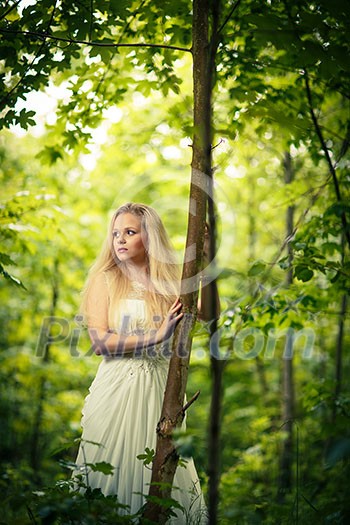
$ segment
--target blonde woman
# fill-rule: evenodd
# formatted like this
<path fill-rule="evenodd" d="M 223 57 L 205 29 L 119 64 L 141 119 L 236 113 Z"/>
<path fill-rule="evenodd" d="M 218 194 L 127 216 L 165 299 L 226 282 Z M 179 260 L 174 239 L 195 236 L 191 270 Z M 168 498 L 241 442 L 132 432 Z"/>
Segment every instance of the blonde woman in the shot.
<path fill-rule="evenodd" d="M 164 226 L 155 210 L 143 204 L 129 203 L 120 207 L 113 215 L 105 244 L 90 271 L 83 294 L 81 310 L 87 324 L 89 334 L 95 353 L 103 357 L 85 402 L 82 419 L 83 435 L 77 459 L 77 469 L 74 474 L 80 474 L 84 483 L 92 488 L 100 488 L 105 495 L 116 494 L 120 502 L 129 507 L 120 513 L 136 513 L 145 502 L 144 495 L 148 493 L 152 472 L 137 456 L 156 446 L 156 427 L 160 416 L 167 376 L 169 348 L 167 342 L 182 315 L 182 306 L 177 296 L 179 283 L 178 267 Z M 205 507 L 197 475 L 192 459 L 185 468 L 180 466 L 175 473 L 173 496 L 184 508 L 184 512 L 177 511 L 177 517 L 171 523 L 199 523 Z M 110 463 L 114 468 L 112 476 L 91 470 L 87 465 L 104 461 Z"/>

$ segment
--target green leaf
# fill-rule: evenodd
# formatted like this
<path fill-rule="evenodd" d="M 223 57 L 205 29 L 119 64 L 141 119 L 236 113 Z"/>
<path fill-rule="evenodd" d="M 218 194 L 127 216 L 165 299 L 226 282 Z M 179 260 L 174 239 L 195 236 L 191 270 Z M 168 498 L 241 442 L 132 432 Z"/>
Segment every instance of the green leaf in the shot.
<path fill-rule="evenodd" d="M 43 162 L 49 165 L 51 165 L 55 164 L 58 160 L 63 158 L 63 154 L 62 149 L 56 146 L 45 146 L 44 149 L 39 152 L 36 156 L 38 158 Z"/>
<path fill-rule="evenodd" d="M 130 5 L 130 2 L 127 0 L 110 0 L 110 7 L 113 14 L 125 19 L 125 17 L 129 14 L 127 10 L 127 9 Z"/>
<path fill-rule="evenodd" d="M 155 503 L 165 509 L 177 508 L 178 509 L 183 510 L 182 506 L 179 502 L 172 498 L 161 498 L 157 496 L 153 495 L 146 495 L 146 500 L 150 502 Z M 175 516 L 175 514 L 171 512 L 171 515 Z"/>
<path fill-rule="evenodd" d="M 343 202 L 338 202 L 340 203 L 335 203 L 333 204 L 325 211 L 324 216 L 326 216 L 332 214 L 336 215 L 338 217 L 345 213 L 349 213 L 350 211 L 350 207 L 347 203 Z"/>
<path fill-rule="evenodd" d="M 76 463 L 72 462 L 73 461 L 68 461 L 61 459 L 58 462 L 61 466 L 70 470 L 74 471 L 77 467 Z"/>
<path fill-rule="evenodd" d="M 50 454 L 50 456 L 54 456 L 64 451 L 76 446 L 77 442 L 77 440 L 72 440 L 74 441 L 69 441 L 54 449 Z"/>
<path fill-rule="evenodd" d="M 341 246 L 339 243 L 333 242 L 326 242 L 321 245 L 321 248 L 323 252 L 328 253 L 332 255 L 336 252 L 341 252 Z"/>
<path fill-rule="evenodd" d="M 311 280 L 314 274 L 313 270 L 312 270 L 306 266 L 302 265 L 297 265 L 295 268 L 295 277 L 300 280 L 304 282 Z"/>
<path fill-rule="evenodd" d="M 138 455 L 137 458 L 138 459 L 143 461 L 144 465 L 148 465 L 148 464 L 152 463 L 155 455 L 155 451 L 153 449 L 149 449 L 147 446 L 145 449 L 145 453 L 143 454 Z"/>
<path fill-rule="evenodd" d="M 26 288 L 22 282 L 21 281 L 21 280 L 10 274 L 5 270 L 1 264 L 0 265 L 0 275 L 4 275 L 3 276 L 6 280 L 10 281 L 10 283 L 23 289 L 26 290 Z"/>
<path fill-rule="evenodd" d="M 16 264 L 11 258 L 9 255 L 4 253 L 0 252 L 0 263 L 1 263 L 5 265 L 12 265 L 16 266 Z"/>
<path fill-rule="evenodd" d="M 264 262 L 260 261 L 255 261 L 248 271 L 248 276 L 252 277 L 258 275 L 264 271 L 266 267 L 266 265 Z"/>
<path fill-rule="evenodd" d="M 220 269 L 220 272 L 217 278 L 217 280 L 223 280 L 231 277 L 238 274 L 238 272 L 233 269 L 225 267 L 225 268 Z"/>
<path fill-rule="evenodd" d="M 100 472 L 104 474 L 109 475 L 113 474 L 113 471 L 115 467 L 113 466 L 109 463 L 102 461 L 104 462 L 92 463 L 87 463 L 88 466 L 95 472 Z"/>
<path fill-rule="evenodd" d="M 290 266 L 290 264 L 289 257 L 287 256 L 278 261 L 278 264 L 280 268 L 284 270 L 289 268 Z"/>

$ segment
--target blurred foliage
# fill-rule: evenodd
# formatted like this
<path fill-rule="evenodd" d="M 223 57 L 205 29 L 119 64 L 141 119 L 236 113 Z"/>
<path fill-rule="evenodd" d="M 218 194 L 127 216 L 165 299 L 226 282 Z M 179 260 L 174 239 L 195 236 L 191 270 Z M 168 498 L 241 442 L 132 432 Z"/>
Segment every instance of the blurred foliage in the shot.
<path fill-rule="evenodd" d="M 340 313 L 349 289 L 349 255 L 342 215 L 349 221 L 349 4 L 340 0 L 261 2 L 251 0 L 240 4 L 227 21 L 234 3 L 223 3 L 223 27 L 217 58 L 217 76 L 214 94 L 214 126 L 217 144 L 213 151 L 218 221 L 218 281 L 222 311 L 219 322 L 221 359 L 225 360 L 221 447 L 220 524 L 318 523 L 343 524 L 349 522 L 349 366 L 349 315 Z M 47 0 L 40 2 L 0 2 L 1 123 L 4 129 L 0 138 L 0 296 L 1 486 L 3 499 L 1 523 L 83 523 L 96 522 L 96 512 L 105 523 L 116 522 L 115 498 L 104 498 L 98 493 L 70 498 L 69 477 L 60 465 L 75 458 L 81 407 L 99 361 L 89 350 L 89 340 L 75 319 L 84 280 L 105 235 L 110 214 L 116 206 L 133 199 L 154 206 L 163 218 L 181 262 L 185 245 L 192 119 L 191 55 L 184 51 L 149 47 L 121 49 L 110 44 L 136 42 L 191 48 L 191 2 L 185 1 L 130 2 L 95 0 L 92 13 L 90 1 L 54 2 Z M 193 455 L 206 493 L 207 475 L 207 429 L 211 391 L 209 325 L 198 321 L 194 338 L 188 397 L 201 390 L 200 398 L 189 409 L 186 433 L 176 437 L 182 455 Z M 285 433 L 281 416 L 281 369 L 287 330 L 294 331 L 295 396 L 293 488 L 281 505 L 277 497 L 280 452 Z M 324 150 L 312 120 L 305 79 L 308 75 L 313 105 L 339 183 L 341 199 L 337 197 Z M 293 262 L 286 258 L 285 217 L 288 206 L 294 206 Z M 284 181 L 284 157 L 290 153 L 295 180 L 287 186 Z M 343 354 L 338 381 L 336 348 L 343 319 Z M 90 40 L 107 46 L 82 46 L 77 40 Z M 293 271 L 293 285 L 286 287 L 286 274 Z"/>

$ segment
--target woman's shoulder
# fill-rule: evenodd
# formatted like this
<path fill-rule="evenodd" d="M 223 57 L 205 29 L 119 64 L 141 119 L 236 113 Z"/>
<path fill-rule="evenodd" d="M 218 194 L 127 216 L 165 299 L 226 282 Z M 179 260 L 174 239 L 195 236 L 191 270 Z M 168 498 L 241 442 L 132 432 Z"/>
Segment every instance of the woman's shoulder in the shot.
<path fill-rule="evenodd" d="M 97 272 L 96 272 L 94 276 L 92 276 L 91 280 L 91 284 L 95 287 L 93 288 L 109 289 L 113 280 L 113 273 L 112 273 L 108 270 L 102 270 Z"/>

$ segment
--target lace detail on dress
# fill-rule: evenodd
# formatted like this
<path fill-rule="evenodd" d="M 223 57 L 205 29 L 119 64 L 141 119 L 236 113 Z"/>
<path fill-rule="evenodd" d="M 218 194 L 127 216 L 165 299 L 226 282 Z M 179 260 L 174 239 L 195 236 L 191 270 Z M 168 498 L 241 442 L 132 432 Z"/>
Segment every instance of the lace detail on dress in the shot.
<path fill-rule="evenodd" d="M 137 281 L 131 281 L 131 288 L 129 293 L 128 298 L 133 299 L 144 299 L 145 295 L 146 287 L 141 283 Z"/>
<path fill-rule="evenodd" d="M 120 300 L 117 308 L 113 311 L 109 311 L 110 327 L 111 330 L 126 335 L 141 335 L 149 331 L 151 327 L 149 322 L 145 299 L 145 294 L 146 288 L 140 283 L 133 280 L 127 297 Z"/>
<path fill-rule="evenodd" d="M 157 354 L 157 350 L 153 356 L 148 353 L 150 349 L 148 349 L 148 352 L 143 352 L 141 357 L 136 357 L 128 358 L 127 361 L 128 374 L 131 379 L 137 376 L 139 372 L 150 373 L 154 372 L 159 371 L 160 367 L 164 369 L 164 373 L 168 373 L 167 372 L 169 364 L 169 359 L 167 359 L 161 355 Z"/>

